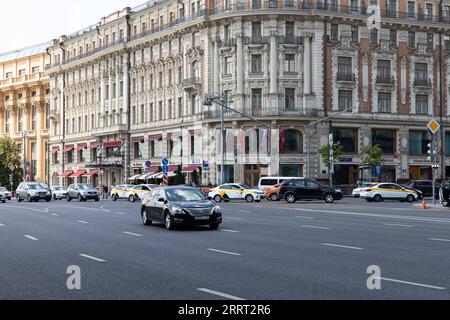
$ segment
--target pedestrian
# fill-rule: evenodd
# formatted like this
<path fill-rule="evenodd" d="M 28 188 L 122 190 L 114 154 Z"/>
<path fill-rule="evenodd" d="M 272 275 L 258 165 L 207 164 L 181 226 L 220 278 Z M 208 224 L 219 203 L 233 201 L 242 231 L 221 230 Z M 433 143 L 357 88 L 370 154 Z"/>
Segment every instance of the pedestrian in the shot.
<path fill-rule="evenodd" d="M 106 199 L 108 198 L 108 193 L 109 189 L 108 186 L 105 185 L 104 188 L 104 194 L 103 198 Z"/>

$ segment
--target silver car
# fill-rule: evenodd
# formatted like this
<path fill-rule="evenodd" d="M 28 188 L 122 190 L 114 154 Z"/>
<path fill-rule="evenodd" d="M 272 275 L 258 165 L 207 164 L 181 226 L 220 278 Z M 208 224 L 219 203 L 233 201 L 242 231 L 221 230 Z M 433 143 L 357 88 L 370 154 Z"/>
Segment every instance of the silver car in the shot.
<path fill-rule="evenodd" d="M 67 198 L 67 192 L 63 186 L 52 186 L 51 189 L 52 195 L 54 200 L 62 200 L 63 198 Z"/>
<path fill-rule="evenodd" d="M 9 191 L 4 187 L 0 187 L 0 194 L 2 195 L 4 200 L 11 200 L 12 196 L 10 191 Z"/>
<path fill-rule="evenodd" d="M 86 184 L 73 184 L 68 187 L 67 192 L 67 201 L 70 201 L 69 202 L 73 199 L 77 199 L 78 201 L 83 202 L 89 200 L 95 200 L 97 203 L 100 199 L 100 194 L 98 190 L 94 187 L 90 185 Z"/>
<path fill-rule="evenodd" d="M 36 201 L 37 202 L 42 199 L 48 202 L 52 200 L 52 195 L 50 191 L 42 186 L 40 183 L 32 182 L 22 182 L 16 190 L 16 198 L 18 202 L 22 202 L 22 201 L 26 200 L 30 202 Z"/>

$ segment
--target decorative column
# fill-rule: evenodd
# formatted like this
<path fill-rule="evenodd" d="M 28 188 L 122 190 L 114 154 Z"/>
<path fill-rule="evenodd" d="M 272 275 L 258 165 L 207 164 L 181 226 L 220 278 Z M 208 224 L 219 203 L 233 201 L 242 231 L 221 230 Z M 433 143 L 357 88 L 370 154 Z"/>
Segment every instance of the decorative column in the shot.
<path fill-rule="evenodd" d="M 108 82 L 109 87 L 108 98 L 108 115 L 109 117 L 112 113 L 112 106 L 113 88 L 113 83 L 112 78 L 113 80 L 113 74 L 112 70 L 109 70 L 108 73 L 109 77 Z"/>
<path fill-rule="evenodd" d="M 236 36 L 237 38 L 237 63 L 236 70 L 237 76 L 236 74 L 237 82 L 237 94 L 241 96 L 244 92 L 244 57 L 243 42 L 242 33 L 238 33 Z"/>
<path fill-rule="evenodd" d="M 272 111 L 277 110 L 278 111 L 279 102 L 278 91 L 279 59 L 278 53 L 277 34 L 276 29 L 271 28 L 270 35 L 270 62 L 269 71 L 270 75 L 269 98 L 269 106 Z M 271 24 L 276 24 L 276 19 L 273 23 L 271 20 Z"/>
<path fill-rule="evenodd" d="M 304 91 L 304 96 L 310 95 L 311 93 L 311 41 L 311 37 L 310 33 L 305 35 L 304 44 L 304 78 L 304 87 L 303 85 Z"/>
<path fill-rule="evenodd" d="M 120 63 L 117 67 L 116 76 L 116 94 L 115 92 L 116 99 L 115 108 L 116 112 L 118 112 L 120 107 L 119 108 L 120 94 L 120 73 L 121 75 L 120 68 Z"/>
<path fill-rule="evenodd" d="M 213 94 L 219 94 L 220 87 L 219 84 L 219 72 L 220 68 L 219 53 L 219 39 L 217 36 L 214 40 L 214 44 L 213 51 L 214 49 L 213 56 Z"/>
<path fill-rule="evenodd" d="M 106 88 L 104 74 L 105 76 L 105 71 L 102 67 L 101 69 L 100 76 L 100 113 L 101 121 L 100 126 L 103 127 L 104 127 L 105 123 L 104 122 L 105 108 L 105 104 Z"/>
<path fill-rule="evenodd" d="M 36 139 L 37 139 L 36 151 L 36 155 L 37 164 L 36 168 L 35 177 L 37 181 L 45 181 L 45 154 L 46 152 L 45 147 L 41 133 L 44 127 L 44 121 L 45 117 L 43 116 L 44 110 L 42 103 L 39 102 L 35 104 L 37 113 Z"/>

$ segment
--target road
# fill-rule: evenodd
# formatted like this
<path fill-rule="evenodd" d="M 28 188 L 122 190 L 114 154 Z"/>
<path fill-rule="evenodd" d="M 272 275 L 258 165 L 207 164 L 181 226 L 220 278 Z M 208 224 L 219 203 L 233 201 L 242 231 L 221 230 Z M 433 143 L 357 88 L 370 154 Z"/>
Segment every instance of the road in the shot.
<path fill-rule="evenodd" d="M 346 199 L 331 205 L 320 202 L 299 202 L 291 206 L 283 202 L 239 203 L 222 204 L 224 222 L 219 231 L 211 231 L 205 228 L 185 228 L 168 232 L 159 224 L 148 227 L 141 224 L 139 216 L 139 203 L 103 201 L 86 203 L 59 201 L 32 203 L 8 202 L 0 205 L 0 299 L 173 299 L 177 300 L 258 299 L 450 299 L 450 211 L 443 209 L 422 210 L 413 208 L 411 204 L 389 202 L 369 204 L 362 200 Z M 67 290 L 68 266 L 78 266 L 81 271 L 81 290 Z M 378 266 L 381 271 L 381 290 L 368 290 L 368 266 Z"/>

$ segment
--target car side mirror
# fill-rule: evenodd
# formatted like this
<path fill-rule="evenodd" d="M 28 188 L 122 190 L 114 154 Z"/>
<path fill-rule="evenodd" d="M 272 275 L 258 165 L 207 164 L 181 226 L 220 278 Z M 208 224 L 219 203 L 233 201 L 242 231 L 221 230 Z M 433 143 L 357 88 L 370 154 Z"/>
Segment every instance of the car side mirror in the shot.
<path fill-rule="evenodd" d="M 158 202 L 160 202 L 165 203 L 165 202 L 164 198 L 158 198 Z"/>

